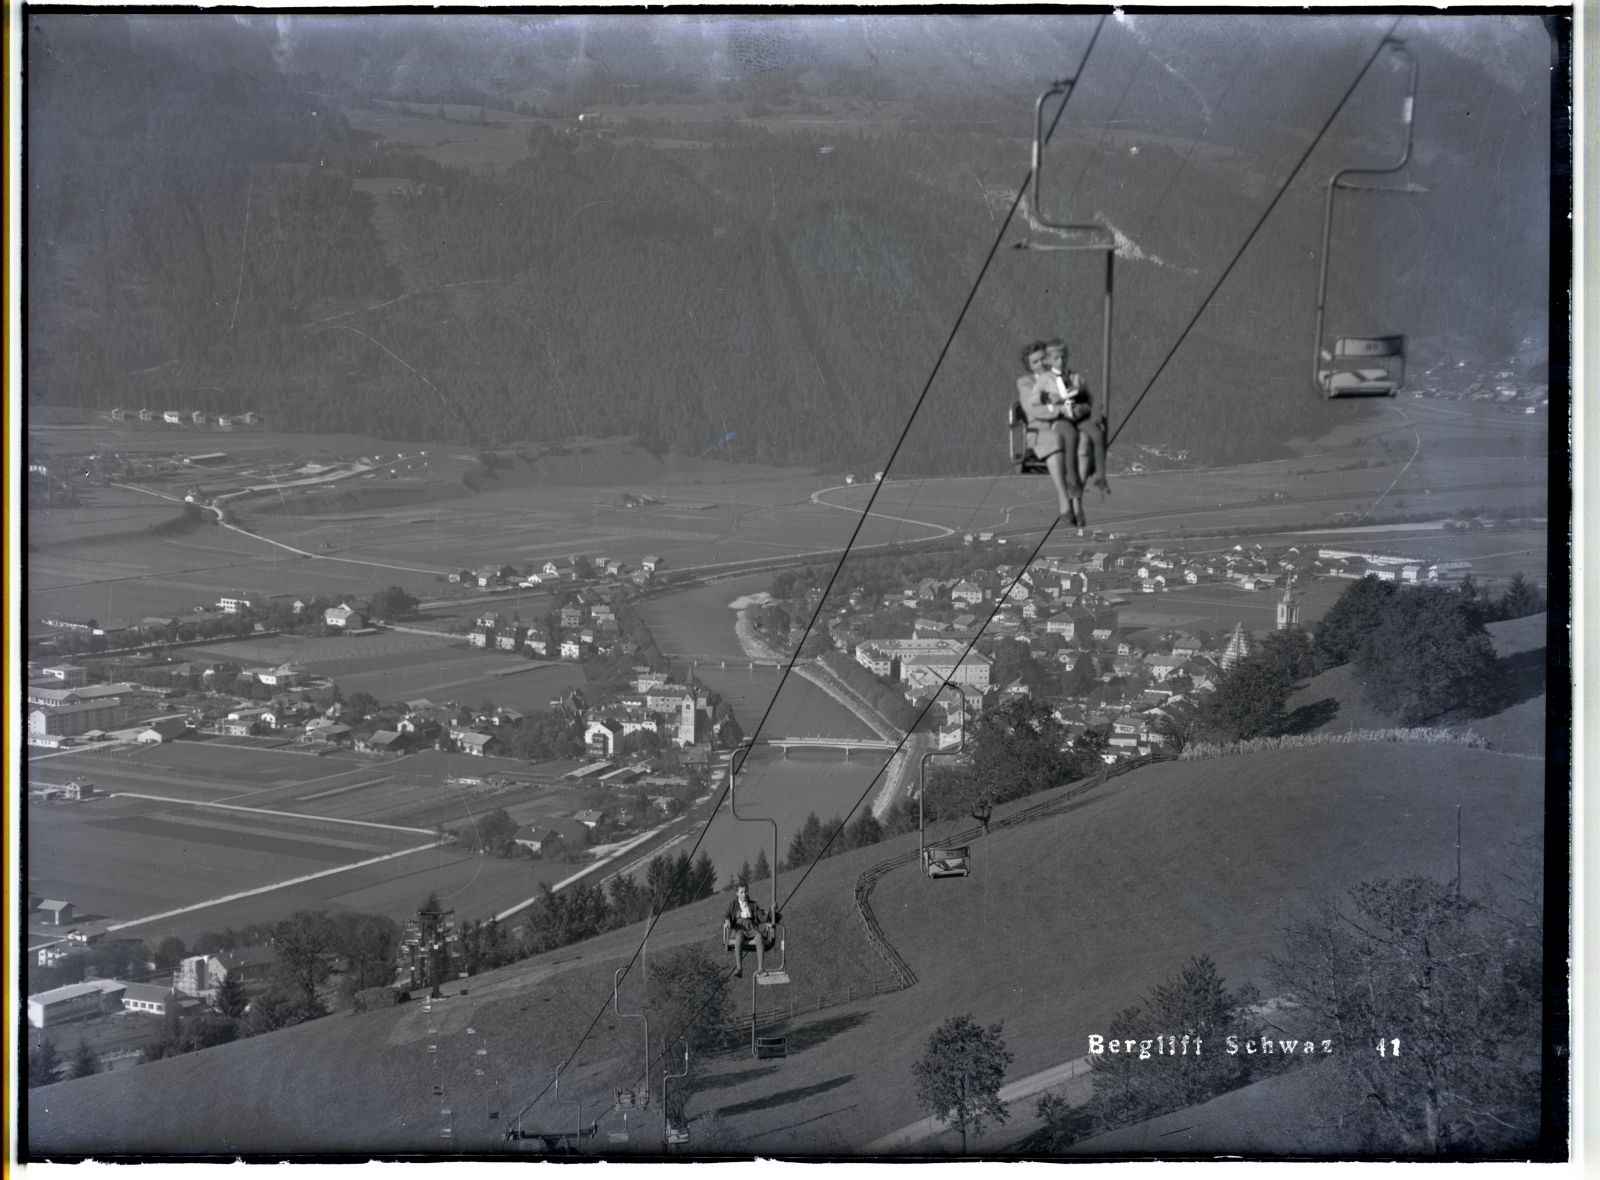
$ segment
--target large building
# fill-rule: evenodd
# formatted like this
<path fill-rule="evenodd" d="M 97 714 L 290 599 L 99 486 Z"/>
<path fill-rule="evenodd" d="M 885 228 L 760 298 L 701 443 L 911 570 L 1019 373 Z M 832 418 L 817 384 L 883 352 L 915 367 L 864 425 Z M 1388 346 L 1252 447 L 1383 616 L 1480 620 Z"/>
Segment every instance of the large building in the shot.
<path fill-rule="evenodd" d="M 33 1027 L 42 1029 L 68 1020 L 97 1015 L 114 1010 L 121 1001 L 126 985 L 110 980 L 91 980 L 54 989 L 28 996 L 28 1020 Z"/>
<path fill-rule="evenodd" d="M 695 689 L 681 685 L 660 684 L 646 690 L 645 709 L 650 712 L 663 715 L 667 720 L 666 734 L 679 747 L 693 746 L 697 738 L 696 724 L 699 702 Z"/>

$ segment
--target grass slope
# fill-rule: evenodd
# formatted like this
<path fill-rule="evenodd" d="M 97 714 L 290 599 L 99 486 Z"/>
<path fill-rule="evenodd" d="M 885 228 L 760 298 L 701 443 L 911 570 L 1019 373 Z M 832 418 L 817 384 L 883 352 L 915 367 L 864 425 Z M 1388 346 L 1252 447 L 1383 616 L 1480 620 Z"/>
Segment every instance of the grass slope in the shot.
<path fill-rule="evenodd" d="M 905 865 L 880 880 L 872 900 L 888 937 L 921 977 L 912 989 L 794 1019 L 789 1060 L 756 1064 L 736 1053 L 712 1060 L 690 1114 L 719 1113 L 743 1150 L 795 1154 L 848 1152 L 919 1117 L 908 1070 L 936 1023 L 959 1011 L 1004 1024 L 1016 1078 L 1083 1053 L 1085 1037 L 1194 954 L 1211 954 L 1230 982 L 1255 979 L 1277 944 L 1277 932 L 1317 898 L 1374 875 L 1454 872 L 1454 805 L 1463 802 L 1467 887 L 1490 880 L 1542 821 L 1541 768 L 1534 761 L 1451 747 L 1386 744 L 1307 749 L 1154 767 L 1124 777 L 1063 815 L 995 833 L 976 848 L 973 877 L 933 884 Z M 454 1149 L 495 1150 L 507 1112 L 538 1091 L 607 998 L 611 970 L 631 952 L 638 932 L 624 931 L 468 981 L 469 993 L 438 1005 L 433 1026 L 419 1004 L 359 1017 L 344 1016 L 114 1076 L 58 1084 L 30 1093 L 26 1140 L 35 1151 L 248 1150 L 397 1151 L 439 1149 L 440 1106 L 452 1107 Z M 762 1006 L 888 976 L 860 932 L 849 893 L 861 869 L 915 842 L 904 838 L 819 864 L 788 913 L 792 987 L 762 990 Z M 637 1067 L 637 1030 L 606 1012 L 565 1079 L 562 1095 L 593 1115 Z M 666 916 L 651 947 L 708 939 L 724 902 L 715 898 Z M 487 1048 L 485 1076 L 473 1073 L 477 1047 Z M 431 1093 L 435 1078 L 446 1086 L 447 1104 Z"/>
<path fill-rule="evenodd" d="M 1442 720 L 1453 728 L 1474 730 L 1489 741 L 1492 748 L 1508 753 L 1544 756 L 1546 695 L 1543 688 L 1546 661 L 1547 615 L 1543 613 L 1486 625 L 1500 662 L 1496 672 L 1497 687 L 1505 697 L 1494 714 L 1480 717 L 1452 714 Z M 1291 696 L 1287 706 L 1290 713 L 1303 708 L 1312 714 L 1331 713 L 1313 732 L 1338 733 L 1367 728 L 1387 728 L 1395 721 L 1365 703 L 1360 675 L 1352 665 L 1339 665 L 1311 679 Z"/>

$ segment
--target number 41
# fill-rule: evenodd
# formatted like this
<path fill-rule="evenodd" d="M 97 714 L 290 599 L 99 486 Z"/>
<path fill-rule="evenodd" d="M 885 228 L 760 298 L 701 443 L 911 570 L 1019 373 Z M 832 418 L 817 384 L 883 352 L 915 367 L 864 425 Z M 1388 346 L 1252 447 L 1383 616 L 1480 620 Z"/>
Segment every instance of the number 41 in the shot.
<path fill-rule="evenodd" d="M 1380 1057 L 1391 1055 L 1396 1057 L 1400 1056 L 1400 1038 L 1390 1038 L 1389 1040 L 1379 1039 L 1375 1049 Z"/>

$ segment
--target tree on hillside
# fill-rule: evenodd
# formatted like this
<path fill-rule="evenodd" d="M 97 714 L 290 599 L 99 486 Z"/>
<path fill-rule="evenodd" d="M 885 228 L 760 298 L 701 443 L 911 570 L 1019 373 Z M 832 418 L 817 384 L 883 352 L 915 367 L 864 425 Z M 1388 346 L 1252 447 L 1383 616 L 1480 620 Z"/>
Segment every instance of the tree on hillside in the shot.
<path fill-rule="evenodd" d="M 940 1120 L 955 1124 L 961 1133 L 962 1154 L 966 1154 L 968 1134 L 981 1135 L 986 1118 L 1001 1126 L 1008 1120 L 1008 1109 L 998 1096 L 1007 1068 L 1015 1058 L 1004 1043 L 1000 1022 L 985 1030 L 968 1013 L 945 1020 L 929 1037 L 922 1057 L 912 1065 L 918 1103 Z"/>
<path fill-rule="evenodd" d="M 376 592 L 372 596 L 370 608 L 371 614 L 375 619 L 388 620 L 406 619 L 415 613 L 419 600 L 398 586 L 390 586 Z"/>
<path fill-rule="evenodd" d="M 1105 1053 L 1090 1057 L 1094 1089 L 1087 1112 L 1100 1129 L 1136 1122 L 1204 1101 L 1250 1082 L 1254 1055 L 1226 1053 L 1225 1037 L 1231 1033 L 1245 1040 L 1258 1032 L 1260 1022 L 1249 1011 L 1259 998 L 1254 988 L 1246 986 L 1229 992 L 1211 958 L 1193 957 L 1173 976 L 1152 988 L 1144 1000 L 1124 1009 L 1108 1024 L 1106 1038 L 1119 1040 L 1148 1038 L 1153 1031 L 1181 1038 L 1186 1035 L 1201 1042 L 1188 1053 L 1144 1055 L 1143 1051 L 1134 1055 Z"/>
<path fill-rule="evenodd" d="M 182 938 L 175 936 L 167 936 L 159 941 L 153 950 L 152 958 L 158 970 L 168 972 L 174 970 L 187 955 L 188 951 Z"/>
<path fill-rule="evenodd" d="M 218 988 L 213 1004 L 217 1011 L 230 1018 L 241 1019 L 249 1006 L 249 997 L 243 984 L 236 974 L 224 979 L 223 984 Z"/>
<path fill-rule="evenodd" d="M 46 1037 L 29 1054 L 27 1084 L 30 1089 L 50 1084 L 57 1080 L 57 1071 L 62 1064 L 62 1057 L 50 1038 Z"/>
<path fill-rule="evenodd" d="M 699 1064 L 708 1054 L 726 1047 L 735 1037 L 733 996 L 727 986 L 728 970 L 721 958 L 698 945 L 671 950 L 651 959 L 645 1009 L 655 1045 L 664 1047 L 664 1069 L 680 1067 L 683 1041 L 690 1047 L 689 1076 L 673 1083 L 668 1092 L 669 1114 L 673 1122 L 681 1124 L 684 1106 L 694 1089 Z"/>
<path fill-rule="evenodd" d="M 1363 1149 L 1386 1153 L 1472 1153 L 1522 1150 L 1537 1139 L 1540 1122 L 1542 916 L 1459 896 L 1454 883 L 1414 877 L 1366 882 L 1287 930 L 1267 977 L 1279 994 L 1300 1006 L 1308 1022 L 1340 1030 L 1340 1049 L 1318 1073 L 1317 1101 Z"/>
<path fill-rule="evenodd" d="M 1252 655 L 1240 661 L 1218 679 L 1215 690 L 1205 701 L 1201 711 L 1201 726 L 1207 732 L 1222 741 L 1244 740 L 1276 733 L 1285 721 L 1287 703 L 1294 682 L 1286 678 L 1284 668 L 1272 660 Z"/>
<path fill-rule="evenodd" d="M 1291 685 L 1317 674 L 1323 667 L 1320 654 L 1309 632 L 1298 625 L 1270 632 L 1262 639 L 1253 656 L 1261 659 Z"/>
<path fill-rule="evenodd" d="M 100 1072 L 100 1061 L 98 1055 L 88 1045 L 85 1040 L 80 1037 L 70 1064 L 71 1077 L 77 1079 L 91 1076 Z"/>
<path fill-rule="evenodd" d="M 299 911 L 277 925 L 274 935 L 274 977 L 291 996 L 308 1005 L 316 1000 L 317 989 L 328 974 L 328 957 L 336 951 L 333 923 L 323 911 Z"/>
<path fill-rule="evenodd" d="M 1408 725 L 1423 723 L 1447 711 L 1479 704 L 1492 688 L 1496 660 L 1491 639 L 1454 592 L 1439 587 L 1409 587 L 1389 601 L 1378 625 L 1368 633 L 1354 660 L 1363 681 L 1365 698 L 1376 708 Z"/>
<path fill-rule="evenodd" d="M 504 858 L 512 855 L 518 850 L 514 837 L 520 825 L 502 808 L 496 808 L 488 812 L 472 817 L 470 823 L 456 829 L 451 833 L 461 845 L 469 851 L 487 853 Z"/>
<path fill-rule="evenodd" d="M 580 882 L 558 892 L 552 890 L 547 883 L 541 883 L 538 901 L 530 909 L 527 923 L 530 939 L 530 953 L 537 954 L 592 937 L 608 928 L 611 918 L 604 891 L 599 885 Z"/>
<path fill-rule="evenodd" d="M 1543 594 L 1525 578 L 1521 571 L 1517 571 L 1513 576 L 1505 593 L 1497 603 L 1497 616 L 1503 619 L 1519 618 L 1537 613 L 1545 609 L 1545 602 Z"/>
<path fill-rule="evenodd" d="M 390 918 L 380 915 L 345 913 L 333 917 L 332 945 L 345 961 L 345 968 L 339 983 L 340 994 L 347 1002 L 356 992 L 389 983 L 393 979 L 395 962 L 401 935 L 400 927 Z"/>
<path fill-rule="evenodd" d="M 253 999 L 244 1025 L 249 1035 L 256 1035 L 299 1023 L 306 1018 L 306 1007 L 300 999 L 277 984 L 273 984 Z"/>
<path fill-rule="evenodd" d="M 1353 661 L 1367 637 L 1382 621 L 1389 601 L 1397 591 L 1397 585 L 1369 575 L 1348 586 L 1322 618 L 1317 629 L 1316 643 L 1325 665 L 1330 667 Z"/>
<path fill-rule="evenodd" d="M 1043 701 L 1030 697 L 1014 697 L 984 711 L 969 728 L 967 736 L 971 791 L 983 790 L 997 804 L 1060 785 L 1082 775 L 1080 760 L 1070 751 L 1067 729 L 1053 717 L 1050 709 Z M 960 810 L 966 811 L 976 799 L 961 800 Z"/>

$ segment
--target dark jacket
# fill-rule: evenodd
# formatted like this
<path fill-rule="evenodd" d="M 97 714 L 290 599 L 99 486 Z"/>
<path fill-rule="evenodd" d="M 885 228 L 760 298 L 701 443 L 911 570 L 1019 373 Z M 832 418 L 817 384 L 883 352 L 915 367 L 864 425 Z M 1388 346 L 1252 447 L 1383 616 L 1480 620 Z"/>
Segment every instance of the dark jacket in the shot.
<path fill-rule="evenodd" d="M 758 926 L 768 921 L 768 913 L 750 896 L 748 903 L 752 916 L 751 921 Z M 726 915 L 726 921 L 732 926 L 737 927 L 741 925 L 742 920 L 740 915 L 737 894 L 729 903 Z"/>

